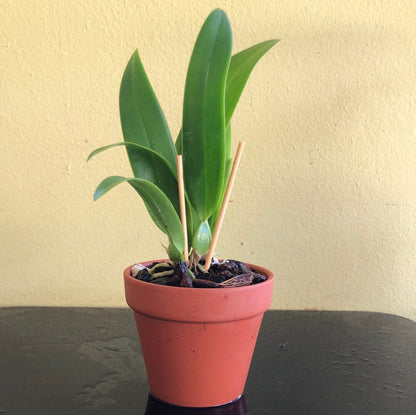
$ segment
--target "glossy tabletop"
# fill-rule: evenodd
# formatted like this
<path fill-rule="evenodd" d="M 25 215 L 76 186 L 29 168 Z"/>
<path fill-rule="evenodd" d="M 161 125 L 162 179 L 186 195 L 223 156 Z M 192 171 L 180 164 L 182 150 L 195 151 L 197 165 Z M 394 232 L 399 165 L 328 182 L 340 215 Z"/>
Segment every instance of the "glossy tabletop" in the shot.
<path fill-rule="evenodd" d="M 255 414 L 286 415 L 319 414 L 416 415 L 416 323 L 400 317 L 377 313 L 353 312 L 269 311 L 265 315 L 243 397 L 233 404 L 211 409 L 189 409 L 173 407 L 159 402 L 150 396 L 132 312 L 125 309 L 66 308 L 0 308 L 0 414 L 20 415 L 79 414 L 121 415 L 180 414 Z"/>

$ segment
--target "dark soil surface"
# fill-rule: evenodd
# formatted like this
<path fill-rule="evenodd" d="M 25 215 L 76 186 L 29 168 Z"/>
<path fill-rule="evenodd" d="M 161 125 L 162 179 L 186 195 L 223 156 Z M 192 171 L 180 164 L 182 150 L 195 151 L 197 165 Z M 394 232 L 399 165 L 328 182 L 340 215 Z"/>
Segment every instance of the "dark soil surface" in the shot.
<path fill-rule="evenodd" d="M 204 266 L 204 262 L 202 259 L 199 264 L 189 269 L 184 261 L 175 264 L 171 262 L 155 262 L 148 267 L 144 267 L 138 264 L 132 267 L 131 274 L 134 278 L 147 282 L 162 285 L 201 288 L 218 288 L 237 287 L 251 285 L 263 282 L 267 279 L 264 275 L 257 273 L 242 262 L 234 260 L 216 261 L 210 266 L 209 271 L 205 271 Z"/>

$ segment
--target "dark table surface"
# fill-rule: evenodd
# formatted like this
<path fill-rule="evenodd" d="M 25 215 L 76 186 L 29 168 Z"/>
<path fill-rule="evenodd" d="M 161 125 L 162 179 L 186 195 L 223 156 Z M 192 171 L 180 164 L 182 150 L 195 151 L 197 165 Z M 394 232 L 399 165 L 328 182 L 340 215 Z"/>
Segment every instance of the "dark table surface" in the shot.
<path fill-rule="evenodd" d="M 353 312 L 269 311 L 265 315 L 243 397 L 238 402 L 218 408 L 198 410 L 172 407 L 158 402 L 150 396 L 132 312 L 125 309 L 66 308 L 0 308 L 0 414 L 20 415 L 77 414 L 123 415 L 162 414 L 256 414 L 287 415 L 328 414 L 416 415 L 416 323 L 400 317 L 377 313 Z"/>

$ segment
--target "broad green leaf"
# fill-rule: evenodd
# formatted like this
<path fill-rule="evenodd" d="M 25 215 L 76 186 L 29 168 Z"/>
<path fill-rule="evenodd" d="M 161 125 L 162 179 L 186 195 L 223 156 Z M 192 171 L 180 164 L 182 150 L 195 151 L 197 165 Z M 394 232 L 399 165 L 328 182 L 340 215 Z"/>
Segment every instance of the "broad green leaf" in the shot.
<path fill-rule="evenodd" d="M 229 69 L 226 86 L 226 120 L 227 124 L 230 122 L 232 115 L 247 81 L 252 71 L 256 64 L 263 55 L 280 40 L 273 39 L 259 43 L 232 56 Z"/>
<path fill-rule="evenodd" d="M 176 151 L 163 113 L 157 100 L 140 59 L 137 49 L 131 57 L 124 72 L 120 88 L 119 102 L 120 110 L 120 116 L 124 140 L 130 142 L 152 149 L 163 157 L 171 167 L 175 171 L 175 159 Z M 157 175 L 159 164 L 145 155 L 128 146 L 127 151 L 133 171 L 134 175 L 140 178 L 143 171 L 155 170 L 153 175 Z"/>
<path fill-rule="evenodd" d="M 279 40 L 274 39 L 259 43 L 232 56 L 227 78 L 225 96 L 225 118 L 227 129 L 229 127 L 232 116 L 244 88 L 252 71 L 257 63 L 265 53 L 273 47 Z M 183 154 L 183 130 L 181 129 L 178 135 L 175 145 L 178 154 Z M 231 156 L 231 135 L 229 131 L 227 131 L 226 148 L 226 155 L 225 159 L 228 160 Z"/>
<path fill-rule="evenodd" d="M 178 197 L 176 171 L 172 169 L 172 168 L 163 156 L 151 149 L 135 143 L 127 142 L 120 142 L 101 147 L 93 151 L 88 157 L 87 161 L 96 155 L 108 149 L 120 146 L 124 146 L 134 152 L 139 156 L 141 161 L 137 163 L 137 170 L 138 176 L 135 177 L 147 180 L 153 183 L 163 191 L 168 197 L 179 214 L 179 204 Z M 149 168 L 149 165 L 157 165 L 158 169 Z M 141 169 L 140 167 L 143 160 L 148 160 Z"/>
<path fill-rule="evenodd" d="M 183 153 L 185 186 L 191 203 L 197 212 L 202 222 L 209 218 L 214 211 L 220 200 L 225 168 L 225 85 L 231 55 L 232 41 L 231 30 L 228 19 L 222 10 L 216 9 L 209 15 L 202 28 L 196 41 L 188 69 L 185 87 L 183 115 Z"/>
<path fill-rule="evenodd" d="M 183 252 L 184 246 L 184 237 L 181 222 L 175 209 L 166 195 L 156 186 L 152 183 L 146 180 L 135 178 L 127 178 L 119 176 L 112 176 L 103 180 L 98 186 L 94 195 L 94 200 L 96 200 L 120 183 L 127 182 L 133 187 L 142 198 L 149 213 L 154 222 L 164 233 L 168 235 L 169 240 L 179 252 Z"/>

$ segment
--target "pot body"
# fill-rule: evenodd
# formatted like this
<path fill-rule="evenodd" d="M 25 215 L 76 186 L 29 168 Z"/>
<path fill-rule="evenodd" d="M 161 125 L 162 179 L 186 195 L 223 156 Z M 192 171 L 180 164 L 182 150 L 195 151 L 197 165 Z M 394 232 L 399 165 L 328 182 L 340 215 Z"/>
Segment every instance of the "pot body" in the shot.
<path fill-rule="evenodd" d="M 257 272 L 267 276 L 267 280 L 261 283 L 245 287 L 227 288 L 188 288 L 157 285 L 137 280 L 130 276 L 130 266 L 124 271 L 125 291 L 127 304 L 133 309 L 150 387 L 152 395 L 163 401 L 174 405 L 190 407 L 206 407 L 222 405 L 238 399 L 243 392 L 257 337 L 264 312 L 270 307 L 272 297 L 273 275 L 270 271 L 258 266 L 246 264 Z"/>

